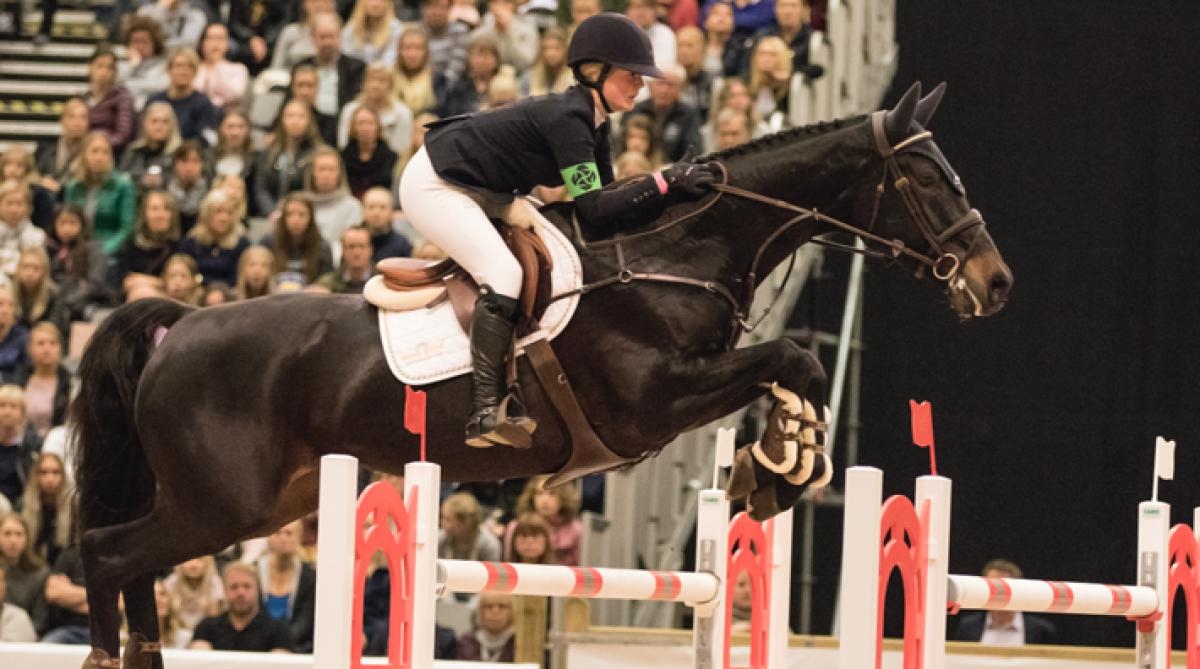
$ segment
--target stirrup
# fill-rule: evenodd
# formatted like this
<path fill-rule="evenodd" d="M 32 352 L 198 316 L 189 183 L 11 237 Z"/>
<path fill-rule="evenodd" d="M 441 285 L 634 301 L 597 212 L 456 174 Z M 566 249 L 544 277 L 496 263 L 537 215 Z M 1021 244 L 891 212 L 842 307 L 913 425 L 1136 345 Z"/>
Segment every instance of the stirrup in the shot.
<path fill-rule="evenodd" d="M 496 408 L 488 408 L 473 416 L 467 427 L 467 437 L 465 443 L 469 446 L 477 448 L 489 448 L 495 445 L 501 445 L 521 449 L 532 448 L 532 434 L 537 426 L 537 421 L 524 415 L 509 416 L 509 406 L 514 397 L 510 392 Z M 485 431 L 484 426 L 490 417 L 495 424 Z M 520 405 L 519 400 L 515 400 L 519 409 Z"/>

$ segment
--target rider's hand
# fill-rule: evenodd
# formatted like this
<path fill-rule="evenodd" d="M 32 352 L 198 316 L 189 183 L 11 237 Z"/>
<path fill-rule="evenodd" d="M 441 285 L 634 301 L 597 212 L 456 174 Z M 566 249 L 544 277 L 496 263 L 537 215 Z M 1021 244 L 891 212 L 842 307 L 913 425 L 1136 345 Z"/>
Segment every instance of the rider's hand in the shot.
<path fill-rule="evenodd" d="M 678 162 L 667 167 L 661 173 L 668 186 L 669 191 L 679 192 L 690 196 L 699 196 L 711 189 L 714 182 L 714 172 L 708 165 L 686 162 Z"/>

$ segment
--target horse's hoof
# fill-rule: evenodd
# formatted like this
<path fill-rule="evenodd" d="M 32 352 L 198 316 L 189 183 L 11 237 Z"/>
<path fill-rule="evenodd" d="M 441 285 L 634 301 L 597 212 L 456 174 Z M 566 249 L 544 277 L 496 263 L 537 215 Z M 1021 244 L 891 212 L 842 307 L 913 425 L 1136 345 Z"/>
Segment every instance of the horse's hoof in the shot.
<path fill-rule="evenodd" d="M 126 646 L 123 658 L 123 669 L 153 669 L 154 665 L 155 654 L 160 653 L 162 649 L 162 642 L 151 642 L 143 635 L 136 633 L 130 635 L 130 638 Z"/>
<path fill-rule="evenodd" d="M 757 480 L 755 462 L 744 447 L 736 453 L 726 489 L 726 496 L 731 502 L 748 497 L 758 485 Z"/>
<path fill-rule="evenodd" d="M 112 658 L 106 651 L 98 648 L 93 648 L 82 665 L 82 669 L 121 669 L 121 663 L 119 659 Z"/>
<path fill-rule="evenodd" d="M 781 508 L 777 496 L 776 485 L 772 483 L 766 486 L 759 486 L 749 497 L 747 503 L 747 511 L 752 519 L 758 522 L 763 522 L 775 516 L 790 507 Z"/>

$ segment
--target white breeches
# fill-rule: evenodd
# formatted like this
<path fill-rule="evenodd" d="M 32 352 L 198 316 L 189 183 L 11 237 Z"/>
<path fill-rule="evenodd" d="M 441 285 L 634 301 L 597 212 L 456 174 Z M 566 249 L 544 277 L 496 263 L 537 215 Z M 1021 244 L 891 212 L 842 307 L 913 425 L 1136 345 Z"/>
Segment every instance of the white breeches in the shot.
<path fill-rule="evenodd" d="M 434 169 L 423 146 L 411 159 L 401 177 L 399 188 L 400 203 L 405 215 L 418 232 L 465 268 L 479 285 L 489 285 L 497 293 L 514 299 L 518 297 L 522 282 L 522 269 L 483 210 L 463 189 L 442 179 Z"/>

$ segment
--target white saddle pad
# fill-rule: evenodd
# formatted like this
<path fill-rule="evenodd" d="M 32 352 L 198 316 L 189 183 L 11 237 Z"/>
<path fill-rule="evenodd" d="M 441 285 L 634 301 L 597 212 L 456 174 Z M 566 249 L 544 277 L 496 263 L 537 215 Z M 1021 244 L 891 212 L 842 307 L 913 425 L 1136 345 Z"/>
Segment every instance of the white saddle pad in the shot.
<path fill-rule="evenodd" d="M 409 385 L 423 385 L 455 377 L 471 371 L 469 339 L 457 319 L 452 306 L 447 300 L 434 307 L 404 311 L 378 310 L 379 326 L 386 359 L 393 374 L 402 382 Z M 553 262 L 552 279 L 552 294 L 557 296 L 582 286 L 582 266 L 578 254 L 568 239 L 554 226 L 538 222 L 536 229 L 549 250 Z M 528 342 L 541 337 L 553 339 L 566 327 L 581 297 L 577 294 L 551 303 L 540 321 L 541 331 L 518 341 L 518 351 Z"/>

